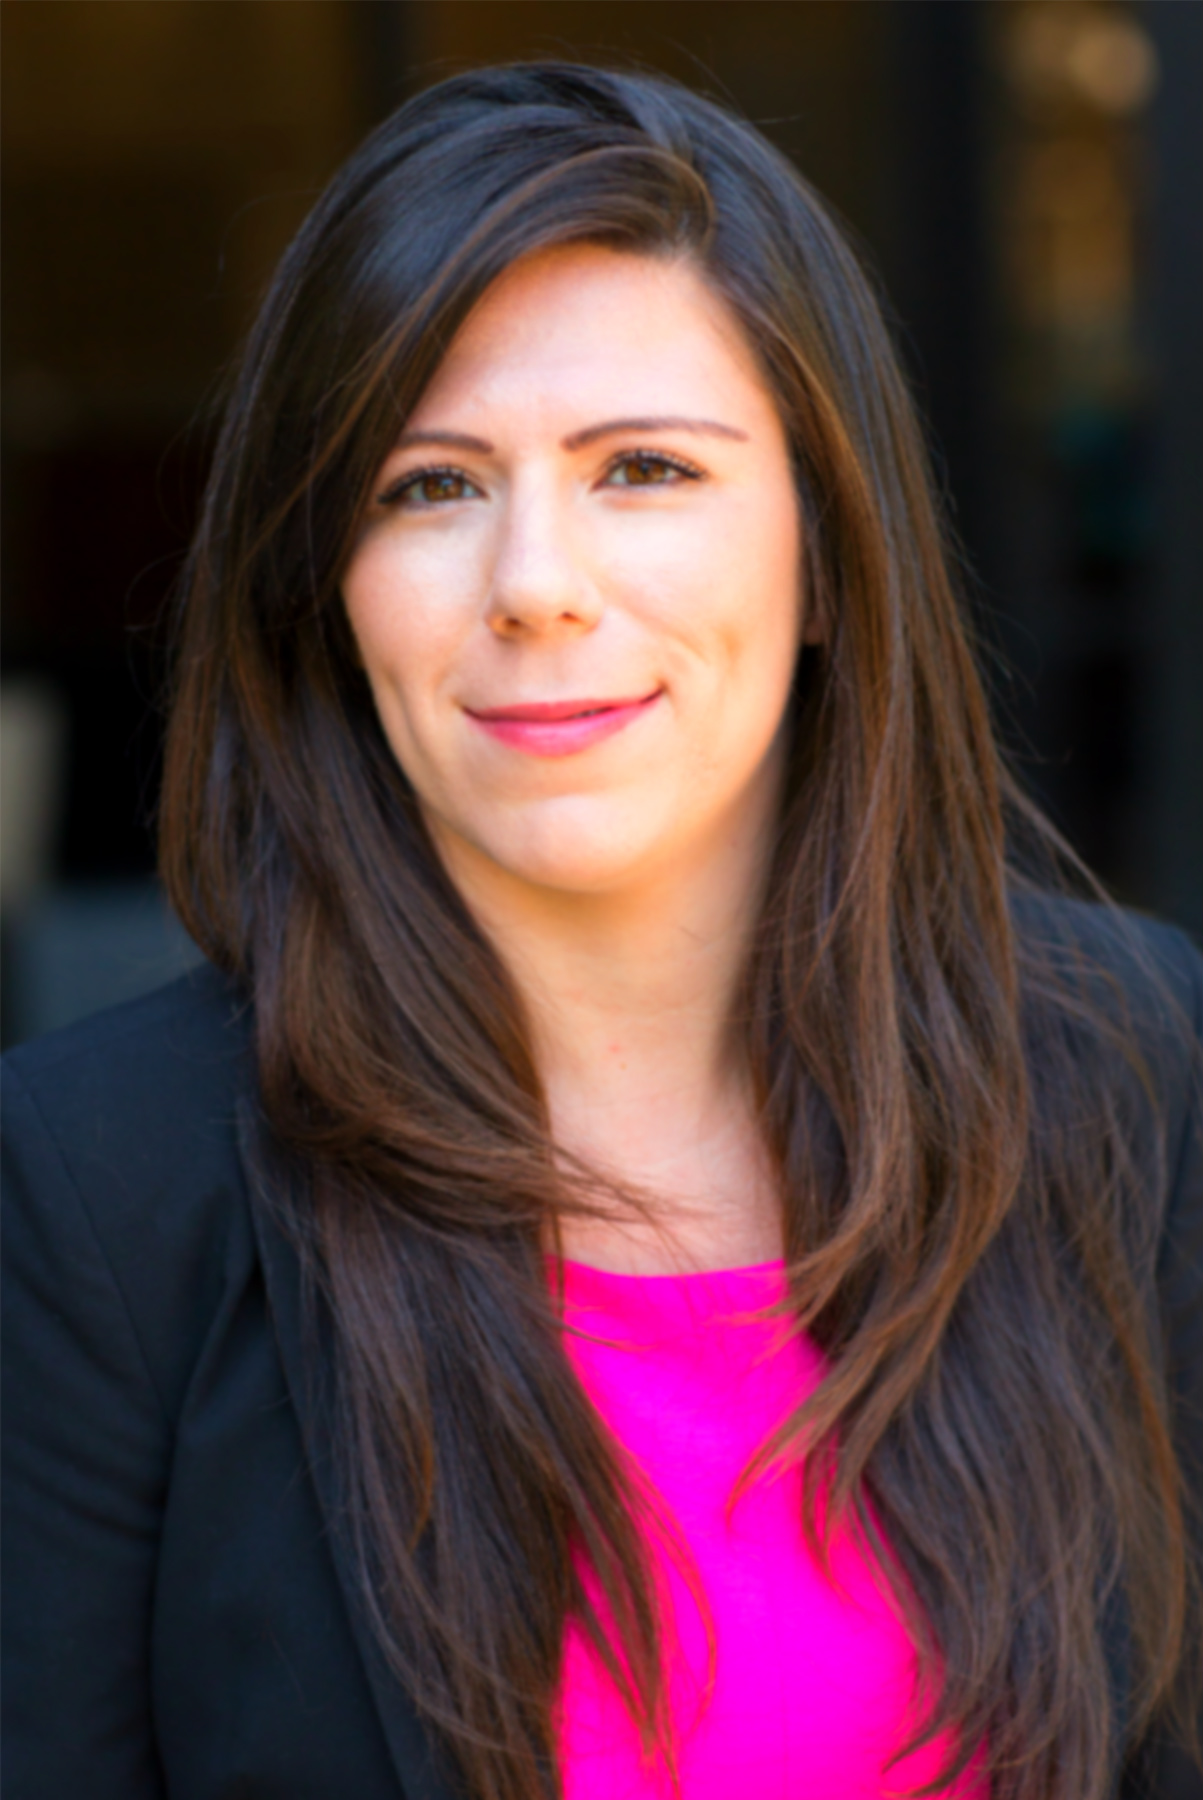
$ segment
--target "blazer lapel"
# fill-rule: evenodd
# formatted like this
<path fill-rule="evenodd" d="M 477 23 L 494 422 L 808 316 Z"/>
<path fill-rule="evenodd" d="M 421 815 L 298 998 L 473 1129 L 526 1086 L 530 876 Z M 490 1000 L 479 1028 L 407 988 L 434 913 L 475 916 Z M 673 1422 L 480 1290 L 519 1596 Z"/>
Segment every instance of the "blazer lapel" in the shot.
<path fill-rule="evenodd" d="M 358 1649 L 384 1730 L 405 1800 L 462 1800 L 446 1765 L 446 1758 L 438 1754 L 408 1694 L 389 1668 L 359 1600 L 356 1578 L 341 1527 L 333 1466 L 321 1423 L 325 1374 L 317 1358 L 307 1355 L 303 1322 L 302 1273 L 298 1254 L 276 1221 L 271 1196 L 286 1175 L 276 1167 L 253 1101 L 246 1097 L 238 1102 L 238 1141 L 250 1197 L 252 1219 L 265 1278 L 269 1306 L 287 1386 L 299 1420 L 309 1471 L 328 1530 L 327 1536 Z"/>

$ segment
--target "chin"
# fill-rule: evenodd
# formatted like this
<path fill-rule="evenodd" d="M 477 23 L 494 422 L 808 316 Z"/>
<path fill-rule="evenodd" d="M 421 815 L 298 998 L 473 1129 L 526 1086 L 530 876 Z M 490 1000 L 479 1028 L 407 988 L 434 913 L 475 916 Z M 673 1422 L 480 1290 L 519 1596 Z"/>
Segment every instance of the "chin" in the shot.
<path fill-rule="evenodd" d="M 644 860 L 638 856 L 604 845 L 577 844 L 534 853 L 511 850 L 492 858 L 514 878 L 533 887 L 581 895 L 613 892 L 638 878 Z"/>
<path fill-rule="evenodd" d="M 657 833 L 630 817 L 631 809 L 577 805 L 535 808 L 535 816 L 513 819 L 511 831 L 487 830 L 473 837 L 477 848 L 513 878 L 535 887 L 579 894 L 611 892 L 633 880 L 655 859 Z"/>

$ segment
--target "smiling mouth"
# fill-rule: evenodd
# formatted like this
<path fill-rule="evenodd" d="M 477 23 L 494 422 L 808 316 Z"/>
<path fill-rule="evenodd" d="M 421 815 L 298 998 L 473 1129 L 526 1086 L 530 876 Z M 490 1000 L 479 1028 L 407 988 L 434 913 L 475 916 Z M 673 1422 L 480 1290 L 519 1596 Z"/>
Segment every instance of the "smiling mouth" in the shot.
<path fill-rule="evenodd" d="M 572 700 L 523 703 L 479 712 L 464 709 L 476 727 L 509 749 L 542 758 L 571 757 L 616 736 L 655 707 L 664 690 L 658 687 L 650 693 L 633 700 L 583 698 Z"/>
<path fill-rule="evenodd" d="M 609 700 L 585 699 L 519 704 L 491 709 L 464 708 L 476 719 L 487 722 L 514 722 L 549 723 L 615 711 L 641 705 L 655 697 L 660 692 L 659 688 L 651 693 Z"/>

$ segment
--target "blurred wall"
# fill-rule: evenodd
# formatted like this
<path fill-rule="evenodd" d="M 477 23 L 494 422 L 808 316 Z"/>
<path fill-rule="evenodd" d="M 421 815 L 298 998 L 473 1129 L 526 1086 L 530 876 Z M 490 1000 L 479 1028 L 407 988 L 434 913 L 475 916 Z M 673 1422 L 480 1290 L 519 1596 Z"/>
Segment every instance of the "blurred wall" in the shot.
<path fill-rule="evenodd" d="M 4 7 L 3 201 L 5 234 L 3 338 L 4 608 L 6 671 L 33 674 L 63 695 L 67 711 L 66 777 L 55 839 L 56 874 L 94 879 L 143 873 L 150 866 L 145 821 L 158 735 L 146 705 L 155 685 L 155 623 L 193 521 L 206 458 L 211 399 L 264 281 L 323 181 L 369 121 L 359 108 L 345 6 L 316 0 L 160 3 L 156 0 L 18 0 Z"/>
<path fill-rule="evenodd" d="M 1195 0 L 691 0 L 208 0 L 7 0 L 3 7 L 4 317 L 5 1035 L 19 1036 L 159 976 L 188 954 L 150 887 L 163 606 L 195 513 L 221 380 L 272 265 L 324 180 L 366 129 L 409 91 L 467 63 L 538 54 L 634 59 L 726 97 L 760 124 L 835 203 L 883 272 L 977 586 L 974 604 L 1003 724 L 1033 786 L 1120 896 L 1203 930 L 1203 749 L 1198 681 L 1203 654 L 1199 317 L 1203 315 L 1203 147 L 1196 129 L 1203 7 Z M 45 972 L 86 966 L 113 976 L 88 988 Z"/>
<path fill-rule="evenodd" d="M 189 0 L 19 0 L 3 6 L 3 210 L 5 227 L 2 412 L 4 669 L 3 1032 L 9 1042 L 166 979 L 191 953 L 153 888 L 153 804 L 158 772 L 164 605 L 195 519 L 222 376 L 275 262 L 329 174 L 372 121 L 353 7 L 336 0 L 237 0 L 236 4 Z"/>

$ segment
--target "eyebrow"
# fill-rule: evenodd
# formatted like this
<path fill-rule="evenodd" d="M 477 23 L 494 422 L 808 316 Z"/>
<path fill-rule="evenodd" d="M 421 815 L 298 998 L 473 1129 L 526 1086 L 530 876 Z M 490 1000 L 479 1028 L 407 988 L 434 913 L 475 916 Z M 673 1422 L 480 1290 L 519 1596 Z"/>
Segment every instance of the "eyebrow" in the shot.
<path fill-rule="evenodd" d="M 682 431 L 699 435 L 712 435 L 739 441 L 747 441 L 747 433 L 735 427 L 707 419 L 695 419 L 675 416 L 623 418 L 607 421 L 571 434 L 562 441 L 562 448 L 569 451 L 577 450 L 605 436 L 628 432 L 649 433 L 668 431 Z"/>
<path fill-rule="evenodd" d="M 698 435 L 711 435 L 737 441 L 747 441 L 748 433 L 719 421 L 674 416 L 615 418 L 570 434 L 560 442 L 564 450 L 574 452 L 606 436 L 629 432 L 647 433 L 682 431 Z M 493 455 L 495 446 L 486 440 L 450 430 L 404 432 L 397 441 L 395 450 L 424 446 L 446 446 L 484 455 Z"/>
<path fill-rule="evenodd" d="M 411 431 L 403 433 L 394 445 L 394 451 L 423 446 L 446 446 L 463 449 L 484 455 L 491 455 L 495 447 L 487 441 L 470 435 L 448 430 L 434 431 Z"/>

